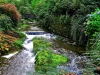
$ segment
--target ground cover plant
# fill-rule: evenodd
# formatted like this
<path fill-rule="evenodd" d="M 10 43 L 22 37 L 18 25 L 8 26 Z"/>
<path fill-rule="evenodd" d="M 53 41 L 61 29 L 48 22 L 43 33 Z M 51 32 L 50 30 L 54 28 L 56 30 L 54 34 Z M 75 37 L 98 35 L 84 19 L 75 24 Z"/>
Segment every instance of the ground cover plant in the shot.
<path fill-rule="evenodd" d="M 41 50 L 47 49 L 51 47 L 52 47 L 52 43 L 48 42 L 49 41 L 44 38 L 35 38 L 33 39 L 34 45 L 34 52 L 35 54 Z"/>
<path fill-rule="evenodd" d="M 50 49 L 51 45 L 48 41 L 45 40 L 47 39 L 41 38 L 36 38 L 32 40 L 35 41 L 34 44 L 34 49 L 37 49 L 38 54 L 36 56 L 35 69 L 37 72 L 41 71 L 42 73 L 46 73 L 46 72 L 54 69 L 55 67 L 55 70 L 58 65 L 66 63 L 68 60 L 68 58 L 62 55 L 59 55 L 52 52 L 52 49 Z"/>

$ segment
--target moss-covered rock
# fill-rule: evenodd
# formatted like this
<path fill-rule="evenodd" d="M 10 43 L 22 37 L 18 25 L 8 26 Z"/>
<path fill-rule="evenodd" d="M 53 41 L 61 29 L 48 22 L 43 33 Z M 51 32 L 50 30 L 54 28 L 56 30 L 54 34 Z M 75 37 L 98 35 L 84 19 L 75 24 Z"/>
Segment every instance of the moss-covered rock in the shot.
<path fill-rule="evenodd" d="M 54 46 L 49 42 L 49 41 L 44 38 L 35 38 L 33 39 L 34 43 L 34 53 L 37 54 L 35 53 L 40 52 L 36 55 L 35 68 L 36 72 L 41 71 L 44 73 L 46 73 L 48 71 L 52 70 L 58 66 L 58 65 L 66 63 L 68 60 L 68 58 L 62 55 L 59 55 L 52 52 L 52 48 L 50 48 Z"/>
<path fill-rule="evenodd" d="M 36 61 L 35 64 L 36 62 L 35 67 L 36 71 L 41 71 L 46 72 L 52 69 L 52 68 L 56 68 L 58 65 L 66 63 L 68 60 L 68 58 L 64 56 L 56 54 L 55 55 L 52 51 L 48 50 L 43 50 L 39 52 L 36 57 Z"/>
<path fill-rule="evenodd" d="M 52 46 L 52 44 L 45 39 L 43 38 L 35 38 L 33 39 L 34 45 L 34 53 L 35 55 L 38 51 L 47 49 L 48 48 Z"/>

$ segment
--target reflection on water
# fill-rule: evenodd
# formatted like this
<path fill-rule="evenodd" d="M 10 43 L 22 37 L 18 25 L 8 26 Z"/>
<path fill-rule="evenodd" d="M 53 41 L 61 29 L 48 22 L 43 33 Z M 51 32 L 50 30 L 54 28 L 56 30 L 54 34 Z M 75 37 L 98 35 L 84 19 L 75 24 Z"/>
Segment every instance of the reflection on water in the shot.
<path fill-rule="evenodd" d="M 85 52 L 85 48 L 83 47 L 73 45 L 68 43 L 61 40 L 54 40 L 54 42 L 53 42 L 56 48 L 59 47 L 57 48 L 61 47 L 59 48 L 64 48 L 64 49 L 72 51 L 78 54 L 83 54 L 81 53 Z"/>

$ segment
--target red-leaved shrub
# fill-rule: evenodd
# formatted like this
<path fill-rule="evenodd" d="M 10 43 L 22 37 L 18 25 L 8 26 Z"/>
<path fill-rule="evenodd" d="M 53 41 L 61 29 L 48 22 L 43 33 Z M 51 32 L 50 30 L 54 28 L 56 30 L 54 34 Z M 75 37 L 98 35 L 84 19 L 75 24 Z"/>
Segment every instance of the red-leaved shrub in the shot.
<path fill-rule="evenodd" d="M 3 8 L 3 12 L 7 14 L 9 16 L 15 21 L 20 21 L 20 15 L 18 11 L 17 10 L 17 9 L 14 4 L 2 4 L 1 7 Z"/>

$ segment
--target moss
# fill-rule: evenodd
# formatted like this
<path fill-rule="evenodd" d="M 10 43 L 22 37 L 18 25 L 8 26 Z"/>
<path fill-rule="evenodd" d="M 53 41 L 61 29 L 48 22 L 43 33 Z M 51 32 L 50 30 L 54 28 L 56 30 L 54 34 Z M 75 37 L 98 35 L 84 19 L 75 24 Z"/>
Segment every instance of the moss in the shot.
<path fill-rule="evenodd" d="M 39 52 L 36 57 L 35 68 L 36 71 L 39 72 L 37 71 L 42 71 L 43 73 L 47 73 L 46 72 L 51 70 L 56 69 L 57 66 L 61 64 L 66 63 L 68 60 L 68 58 L 62 55 L 59 55 L 52 52 L 51 48 L 53 45 L 47 40 L 43 38 L 34 38 L 33 42 L 34 40 L 34 53 L 37 54 L 35 53 Z"/>
<path fill-rule="evenodd" d="M 52 69 L 57 67 L 58 65 L 66 63 L 68 60 L 68 58 L 64 56 L 56 54 L 55 55 L 52 51 L 48 50 L 43 50 L 39 52 L 36 57 L 36 62 L 34 63 L 36 63 L 35 67 L 36 71 L 41 71 L 46 72 Z"/>
<path fill-rule="evenodd" d="M 35 55 L 38 51 L 43 50 L 44 50 L 51 47 L 53 45 L 45 39 L 43 38 L 34 38 L 33 43 L 34 41 L 34 53 Z"/>

